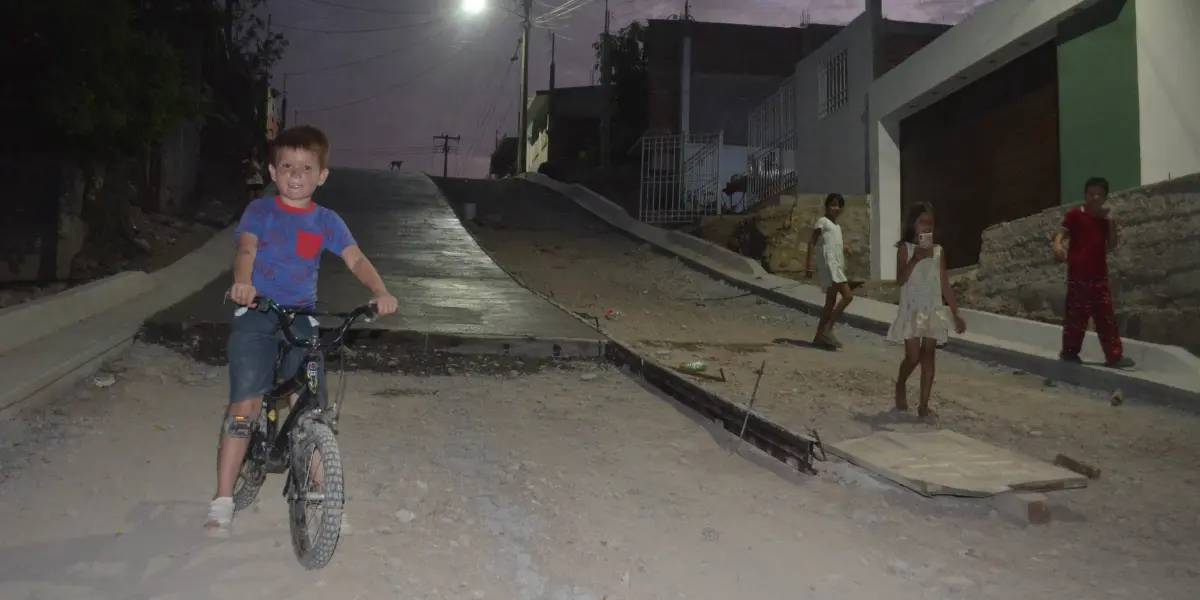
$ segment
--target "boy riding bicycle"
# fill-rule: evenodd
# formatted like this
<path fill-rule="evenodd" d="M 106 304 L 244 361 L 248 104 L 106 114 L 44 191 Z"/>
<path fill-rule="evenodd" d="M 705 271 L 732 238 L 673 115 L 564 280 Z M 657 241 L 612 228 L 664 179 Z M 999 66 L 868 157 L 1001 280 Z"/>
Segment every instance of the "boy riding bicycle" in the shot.
<path fill-rule="evenodd" d="M 316 303 L 319 262 L 323 250 L 340 255 L 349 269 L 371 292 L 380 316 L 396 312 L 398 304 L 369 260 L 363 254 L 342 219 L 335 212 L 312 203 L 313 193 L 327 179 L 330 145 L 324 133 L 308 125 L 284 129 L 273 142 L 269 172 L 278 189 L 277 197 L 256 199 L 246 208 L 235 233 L 237 245 L 230 296 L 237 305 L 249 306 L 260 293 L 289 308 L 311 308 Z M 217 489 L 204 527 L 211 536 L 229 536 L 234 509 L 233 490 L 248 446 L 251 429 L 261 408 L 262 396 L 274 387 L 275 368 L 282 336 L 272 315 L 254 311 L 237 311 L 231 324 L 228 348 L 230 395 L 218 453 Z M 287 348 L 282 367 L 287 373 L 296 371 L 304 349 Z M 311 335 L 314 323 L 299 318 L 292 328 L 297 335 Z"/>

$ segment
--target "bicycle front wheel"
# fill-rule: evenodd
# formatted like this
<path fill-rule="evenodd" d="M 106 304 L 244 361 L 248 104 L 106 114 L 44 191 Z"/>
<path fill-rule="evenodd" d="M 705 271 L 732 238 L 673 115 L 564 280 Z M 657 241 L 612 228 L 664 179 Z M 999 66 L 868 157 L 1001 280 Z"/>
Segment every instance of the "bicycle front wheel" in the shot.
<path fill-rule="evenodd" d="M 301 427 L 294 443 L 292 467 L 289 475 L 292 479 L 292 492 L 289 498 L 291 537 L 295 554 L 303 567 L 312 570 L 323 568 L 332 558 L 339 542 L 345 501 L 342 460 L 335 436 L 329 426 L 318 422 L 309 422 Z"/>

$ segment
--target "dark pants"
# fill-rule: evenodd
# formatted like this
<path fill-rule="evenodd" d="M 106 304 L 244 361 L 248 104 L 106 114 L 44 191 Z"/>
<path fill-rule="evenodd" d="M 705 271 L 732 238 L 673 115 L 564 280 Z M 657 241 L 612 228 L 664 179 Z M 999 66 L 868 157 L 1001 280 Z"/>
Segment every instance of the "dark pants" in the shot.
<path fill-rule="evenodd" d="M 1112 362 L 1123 357 L 1123 349 L 1115 317 L 1113 299 L 1107 279 L 1070 279 L 1068 282 L 1063 323 L 1063 334 L 1062 349 L 1064 354 L 1076 355 L 1080 353 L 1087 329 L 1089 320 L 1093 320 L 1098 337 L 1107 361 Z"/>
<path fill-rule="evenodd" d="M 292 378 L 301 366 L 305 353 L 304 349 L 290 346 L 278 328 L 278 318 L 273 314 L 266 314 L 251 310 L 232 318 L 227 349 L 229 368 L 230 392 L 229 400 L 231 404 L 263 396 L 275 387 L 275 369 L 281 345 L 287 348 L 280 369 L 280 374 L 283 381 Z M 293 334 L 300 339 L 306 339 L 312 334 L 314 327 L 307 317 L 297 317 L 291 328 Z M 318 375 L 320 397 L 324 399 L 324 360 L 319 360 Z"/>

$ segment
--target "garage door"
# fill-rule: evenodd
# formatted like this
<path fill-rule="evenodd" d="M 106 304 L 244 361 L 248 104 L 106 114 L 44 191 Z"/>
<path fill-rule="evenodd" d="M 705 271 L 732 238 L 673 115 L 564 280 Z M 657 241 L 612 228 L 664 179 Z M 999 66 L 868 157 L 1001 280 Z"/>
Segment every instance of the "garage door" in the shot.
<path fill-rule="evenodd" d="M 950 269 L 978 263 L 982 231 L 991 225 L 1017 219 L 1060 205 L 1057 66 L 1055 45 L 1051 42 L 1031 52 L 901 122 L 901 190 L 904 209 L 914 202 L 932 202 L 937 212 L 939 242 L 945 246 Z"/>

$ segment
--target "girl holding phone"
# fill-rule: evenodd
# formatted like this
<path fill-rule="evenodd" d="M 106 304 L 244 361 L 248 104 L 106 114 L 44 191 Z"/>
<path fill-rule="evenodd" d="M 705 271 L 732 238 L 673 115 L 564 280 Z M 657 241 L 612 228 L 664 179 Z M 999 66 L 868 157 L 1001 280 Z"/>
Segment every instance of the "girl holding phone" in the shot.
<path fill-rule="evenodd" d="M 901 238 L 897 245 L 897 283 L 902 286 L 897 316 L 888 333 L 889 341 L 904 344 L 905 354 L 899 370 L 895 391 L 895 409 L 902 411 L 908 411 L 906 392 L 907 380 L 917 367 L 921 366 L 920 397 L 917 412 L 922 419 L 936 421 L 937 415 L 929 406 L 935 371 L 935 357 L 937 346 L 946 342 L 951 329 L 961 334 L 966 331 L 966 324 L 959 314 L 957 302 L 949 281 L 943 248 L 933 242 L 934 214 L 932 204 L 919 203 L 911 206 L 905 218 Z"/>

